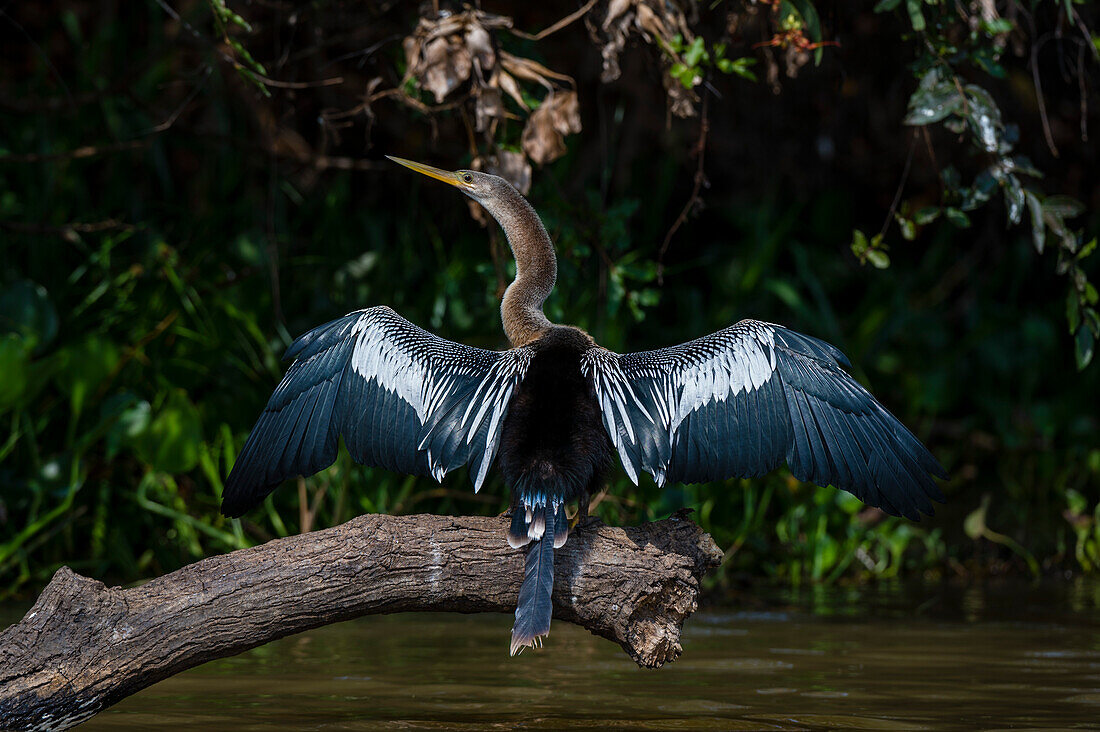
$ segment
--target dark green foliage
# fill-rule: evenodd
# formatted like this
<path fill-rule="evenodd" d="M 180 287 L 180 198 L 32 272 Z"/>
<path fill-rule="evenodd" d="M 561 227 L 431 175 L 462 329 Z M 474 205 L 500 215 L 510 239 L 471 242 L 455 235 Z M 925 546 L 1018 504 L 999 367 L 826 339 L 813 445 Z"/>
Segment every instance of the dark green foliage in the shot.
<path fill-rule="evenodd" d="M 1053 40 L 1038 55 L 1048 116 L 1063 154 L 1049 154 L 1028 68 L 1030 37 L 1000 18 L 963 25 L 950 4 L 909 1 L 866 7 L 789 2 L 795 13 L 755 14 L 733 33 L 726 14 L 748 12 L 737 2 L 702 10 L 692 39 L 667 52 L 636 37 L 622 54 L 623 78 L 601 84 L 601 59 L 579 22 L 538 43 L 498 32 L 497 44 L 573 77 L 585 130 L 566 136 L 564 157 L 534 172 L 530 196 L 559 247 L 560 275 L 547 315 L 585 328 L 610 349 L 637 350 L 681 342 L 750 316 L 775 321 L 837 344 L 855 364 L 854 374 L 924 441 L 953 475 L 940 515 L 921 524 L 885 517 L 839 491 L 800 484 L 783 469 L 766 478 L 659 490 L 646 478 L 635 488 L 618 471 L 595 511 L 610 523 L 641 522 L 689 505 L 730 556 L 722 576 L 765 575 L 793 582 L 891 576 L 905 572 L 1096 571 L 1100 564 L 1099 369 L 1088 364 L 1100 331 L 1095 287 L 1096 153 L 1078 136 L 1079 78 L 1055 67 Z M 222 479 L 285 367 L 279 357 L 295 335 L 356 308 L 383 303 L 444 337 L 484 347 L 503 347 L 497 300 L 512 267 L 501 239 L 472 221 L 459 194 L 376 162 L 384 151 L 455 169 L 490 154 L 519 153 L 525 110 L 506 98 L 512 122 L 478 131 L 470 98 L 439 105 L 408 79 L 400 42 L 418 23 L 413 3 L 381 9 L 320 2 L 287 16 L 265 5 L 172 3 L 187 29 L 154 2 L 104 16 L 95 3 L 69 3 L 57 13 L 28 4 L 12 19 L 26 34 L 0 50 L 0 579 L 0 592 L 33 589 L 63 562 L 109 581 L 133 582 L 205 556 L 371 512 L 497 513 L 507 506 L 507 492 L 496 476 L 475 496 L 464 473 L 436 483 L 353 465 L 344 450 L 330 470 L 284 486 L 238 523 L 218 514 Z M 668 122 L 669 72 L 683 93 L 711 94 L 704 140 L 696 120 Z M 1030 17 L 1042 28 L 1072 29 L 1061 3 L 1037 3 Z M 557 11 L 516 7 L 516 28 L 549 28 Z M 404 103 L 366 95 L 389 87 L 417 95 Z M 676 70 L 667 54 L 695 62 Z M 1097 135 L 1090 104 L 1084 126 Z M 843 45 L 821 47 L 832 32 Z"/>

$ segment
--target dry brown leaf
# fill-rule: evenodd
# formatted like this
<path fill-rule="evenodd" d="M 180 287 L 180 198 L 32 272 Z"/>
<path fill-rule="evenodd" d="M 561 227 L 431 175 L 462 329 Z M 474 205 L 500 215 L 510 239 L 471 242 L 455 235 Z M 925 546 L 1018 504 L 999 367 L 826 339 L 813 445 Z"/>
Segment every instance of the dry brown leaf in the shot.
<path fill-rule="evenodd" d="M 532 168 L 525 155 L 519 152 L 504 150 L 498 150 L 495 154 L 491 155 L 484 161 L 485 171 L 503 178 L 513 185 L 520 193 L 527 194 L 530 190 L 532 175 Z"/>
<path fill-rule="evenodd" d="M 663 44 L 666 45 L 670 39 L 670 34 L 664 23 L 648 5 L 643 2 L 636 6 L 637 11 L 636 20 L 638 27 L 645 33 L 649 34 L 659 45 Z"/>
<path fill-rule="evenodd" d="M 475 23 L 467 27 L 465 34 L 465 42 L 467 50 L 480 65 L 481 70 L 486 71 L 491 69 L 495 64 L 495 52 L 492 47 L 491 39 L 488 32 L 479 24 Z"/>
<path fill-rule="evenodd" d="M 560 92 L 548 96 L 529 118 L 521 137 L 523 149 L 534 163 L 541 165 L 552 161 L 564 155 L 567 149 L 564 142 L 564 135 L 580 132 L 581 128 L 578 99 L 575 92 Z"/>
<path fill-rule="evenodd" d="M 572 91 L 555 93 L 551 112 L 555 129 L 563 135 L 580 133 L 582 129 L 579 111 L 579 101 L 577 93 Z"/>
<path fill-rule="evenodd" d="M 503 118 L 507 116 L 500 90 L 492 87 L 481 87 L 477 89 L 475 109 L 477 131 L 481 132 L 488 128 L 491 121 L 495 118 Z"/>
<path fill-rule="evenodd" d="M 510 96 L 522 109 L 529 110 L 528 106 L 524 100 L 519 86 L 515 78 L 505 71 L 501 70 L 497 70 L 490 82 L 492 85 L 497 86 Z"/>
<path fill-rule="evenodd" d="M 602 24 L 603 31 L 608 31 L 610 27 L 619 17 L 625 13 L 635 4 L 636 0 L 611 0 L 608 6 L 607 14 Z"/>
<path fill-rule="evenodd" d="M 420 78 L 422 86 L 435 95 L 436 103 L 440 103 L 451 91 L 470 78 L 471 60 L 469 52 L 464 45 L 451 36 L 441 36 L 429 41 L 424 45 L 422 52 L 422 62 L 412 73 Z"/>
<path fill-rule="evenodd" d="M 574 80 L 569 76 L 555 72 L 536 62 L 529 59 L 517 57 L 502 50 L 500 57 L 502 66 L 517 77 L 540 83 L 548 88 L 552 88 L 549 79 L 554 79 L 575 86 Z"/>
<path fill-rule="evenodd" d="M 668 96 L 669 110 L 673 115 L 682 118 L 689 118 L 696 115 L 696 105 L 700 100 L 697 94 L 692 90 L 687 88 L 678 80 L 673 78 L 666 73 L 662 79 Z"/>
<path fill-rule="evenodd" d="M 485 157 L 479 156 L 472 161 L 470 168 L 499 176 L 505 179 L 521 193 L 525 195 L 529 192 L 532 178 L 532 167 L 523 153 L 498 149 L 493 153 Z M 485 209 L 475 201 L 469 199 L 468 203 L 471 216 L 482 226 L 490 225 L 491 218 Z"/>

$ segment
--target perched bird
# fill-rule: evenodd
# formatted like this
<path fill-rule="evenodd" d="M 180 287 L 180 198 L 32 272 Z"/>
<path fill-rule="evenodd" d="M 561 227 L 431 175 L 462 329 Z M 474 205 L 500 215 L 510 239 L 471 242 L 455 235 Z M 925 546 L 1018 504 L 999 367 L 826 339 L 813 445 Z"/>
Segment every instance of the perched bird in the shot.
<path fill-rule="evenodd" d="M 748 319 L 688 343 L 652 351 L 618 354 L 601 347 L 582 329 L 550 323 L 542 307 L 555 284 L 557 269 L 553 244 L 537 213 L 518 191 L 501 177 L 471 170 L 449 172 L 398 158 L 389 159 L 457 188 L 484 207 L 504 229 L 516 262 L 516 277 L 503 296 L 501 315 L 510 350 L 490 351 L 450 342 L 418 327 L 383 305 L 353 312 L 298 337 L 284 355 L 293 362 L 246 441 L 225 484 L 222 512 L 236 518 L 260 501 L 288 477 L 313 474 L 335 462 L 340 436 L 358 463 L 441 479 L 466 463 L 477 492 L 495 458 L 512 493 L 512 517 L 506 540 L 515 548 L 528 546 L 510 650 L 539 645 L 551 625 L 554 549 L 564 544 L 570 531 L 565 505 L 576 500 L 581 517 L 587 514 L 589 496 L 599 489 L 616 454 L 633 482 L 645 470 L 659 485 L 764 475 L 785 461 L 797 479 L 840 488 L 889 513 L 917 519 L 943 497 L 933 477 L 946 477 L 944 469 L 917 439 L 841 367 L 851 365 L 839 350 L 825 342 L 770 323 Z"/>

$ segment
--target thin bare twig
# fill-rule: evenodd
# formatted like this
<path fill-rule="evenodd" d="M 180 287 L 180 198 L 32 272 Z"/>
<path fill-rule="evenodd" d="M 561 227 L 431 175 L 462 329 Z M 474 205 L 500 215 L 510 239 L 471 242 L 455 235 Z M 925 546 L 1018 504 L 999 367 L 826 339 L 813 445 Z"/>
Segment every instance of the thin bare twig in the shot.
<path fill-rule="evenodd" d="M 293 89 L 303 89 L 332 86 L 341 84 L 345 81 L 343 77 L 336 77 L 314 81 L 300 82 L 285 82 L 268 78 L 249 70 L 249 72 L 266 85 L 278 88 Z"/>
<path fill-rule="evenodd" d="M 1037 101 L 1045 139 L 1052 154 L 1057 159 L 1060 155 L 1054 142 L 1046 109 L 1038 67 L 1038 53 L 1040 48 L 1049 38 L 1049 33 L 1037 39 L 1032 46 L 1030 63 Z"/>
<path fill-rule="evenodd" d="M 879 236 L 884 236 L 901 200 L 904 188 L 911 168 L 911 164 L 913 159 L 917 141 L 917 134 L 915 129 L 914 131 L 913 138 L 908 151 L 907 157 L 899 184 L 893 200 L 879 233 Z"/>
<path fill-rule="evenodd" d="M 271 79 L 256 71 L 243 65 L 235 58 L 221 49 L 218 44 L 203 35 L 193 26 L 182 18 L 180 14 L 164 0 L 156 0 L 157 4 L 171 17 L 178 22 L 197 40 L 213 49 L 222 59 L 236 70 L 246 70 L 250 76 L 267 86 L 290 89 L 301 89 L 337 85 L 343 83 L 343 77 L 303 82 L 287 82 Z"/>
<path fill-rule="evenodd" d="M 1082 143 L 1088 141 L 1087 123 L 1088 117 L 1088 99 L 1085 80 L 1085 63 L 1084 59 L 1085 49 L 1085 44 L 1079 45 L 1078 64 L 1078 79 L 1080 106 L 1080 131 Z M 1096 51 L 1095 46 L 1093 48 L 1094 54 Z"/>
<path fill-rule="evenodd" d="M 693 153 L 697 158 L 697 166 L 694 178 L 692 192 L 680 213 L 667 233 L 658 252 L 657 261 L 657 278 L 658 284 L 663 286 L 664 258 L 669 248 L 672 239 L 678 230 L 686 221 L 689 214 L 700 201 L 700 193 L 706 181 L 704 167 L 706 143 L 709 130 L 708 104 L 709 96 L 704 94 L 700 120 L 700 126 L 699 135 Z"/>
<path fill-rule="evenodd" d="M 929 156 L 941 185 L 945 185 L 942 171 L 938 163 L 931 140 L 927 125 L 922 125 L 920 128 L 925 144 Z"/>
<path fill-rule="evenodd" d="M 169 130 L 201 90 L 210 72 L 209 66 L 201 81 L 196 85 L 180 105 L 161 123 L 141 133 L 138 139 L 102 145 L 87 145 L 73 150 L 50 153 L 36 153 L 0 155 L 0 162 L 21 163 L 33 163 L 80 159 L 144 148 L 150 143 L 152 138 Z M 73 226 L 67 226 L 69 230 L 83 231 Z M 105 228 L 120 228 L 117 226 L 108 226 Z"/>
<path fill-rule="evenodd" d="M 150 144 L 150 139 L 142 139 L 104 145 L 93 145 L 85 146 L 68 151 L 40 154 L 36 153 L 0 155 L 0 163 L 31 163 L 88 158 L 108 154 L 143 148 Z"/>
<path fill-rule="evenodd" d="M 135 229 L 134 225 L 112 219 L 102 221 L 85 223 L 77 222 L 56 225 L 52 225 L 33 222 L 0 221 L 0 227 L 20 233 L 53 235 L 68 237 L 75 233 L 95 233 L 103 231 L 115 230 L 130 231 Z"/>
<path fill-rule="evenodd" d="M 590 0 L 586 4 L 573 13 L 563 18 L 549 27 L 537 33 L 532 34 L 516 29 L 510 29 L 513 34 L 519 37 L 530 40 L 538 41 L 566 27 L 582 17 L 590 11 L 596 4 L 598 0 Z"/>

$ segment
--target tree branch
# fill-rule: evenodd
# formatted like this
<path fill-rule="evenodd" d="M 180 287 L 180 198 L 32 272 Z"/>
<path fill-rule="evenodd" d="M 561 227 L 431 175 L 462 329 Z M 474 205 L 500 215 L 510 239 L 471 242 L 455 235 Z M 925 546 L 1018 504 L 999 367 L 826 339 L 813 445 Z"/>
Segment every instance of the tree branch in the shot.
<path fill-rule="evenodd" d="M 209 558 L 131 589 L 111 588 L 61 567 L 23 620 L 0 633 L 0 718 L 5 729 L 67 729 L 155 682 L 209 660 L 232 655 L 287 635 L 363 615 L 409 611 L 513 612 L 523 576 L 523 551 L 511 549 L 504 540 L 507 518 L 366 515 L 330 529 L 271 541 L 263 545 Z M 640 666 L 657 667 L 679 656 L 681 623 L 696 609 L 701 576 L 721 561 L 721 551 L 700 528 L 680 514 L 665 520 L 630 528 L 613 528 L 595 522 L 575 529 L 566 545 L 555 552 L 554 618 L 577 624 L 620 645 Z M 506 654 L 508 638 L 500 638 L 500 652 Z"/>

